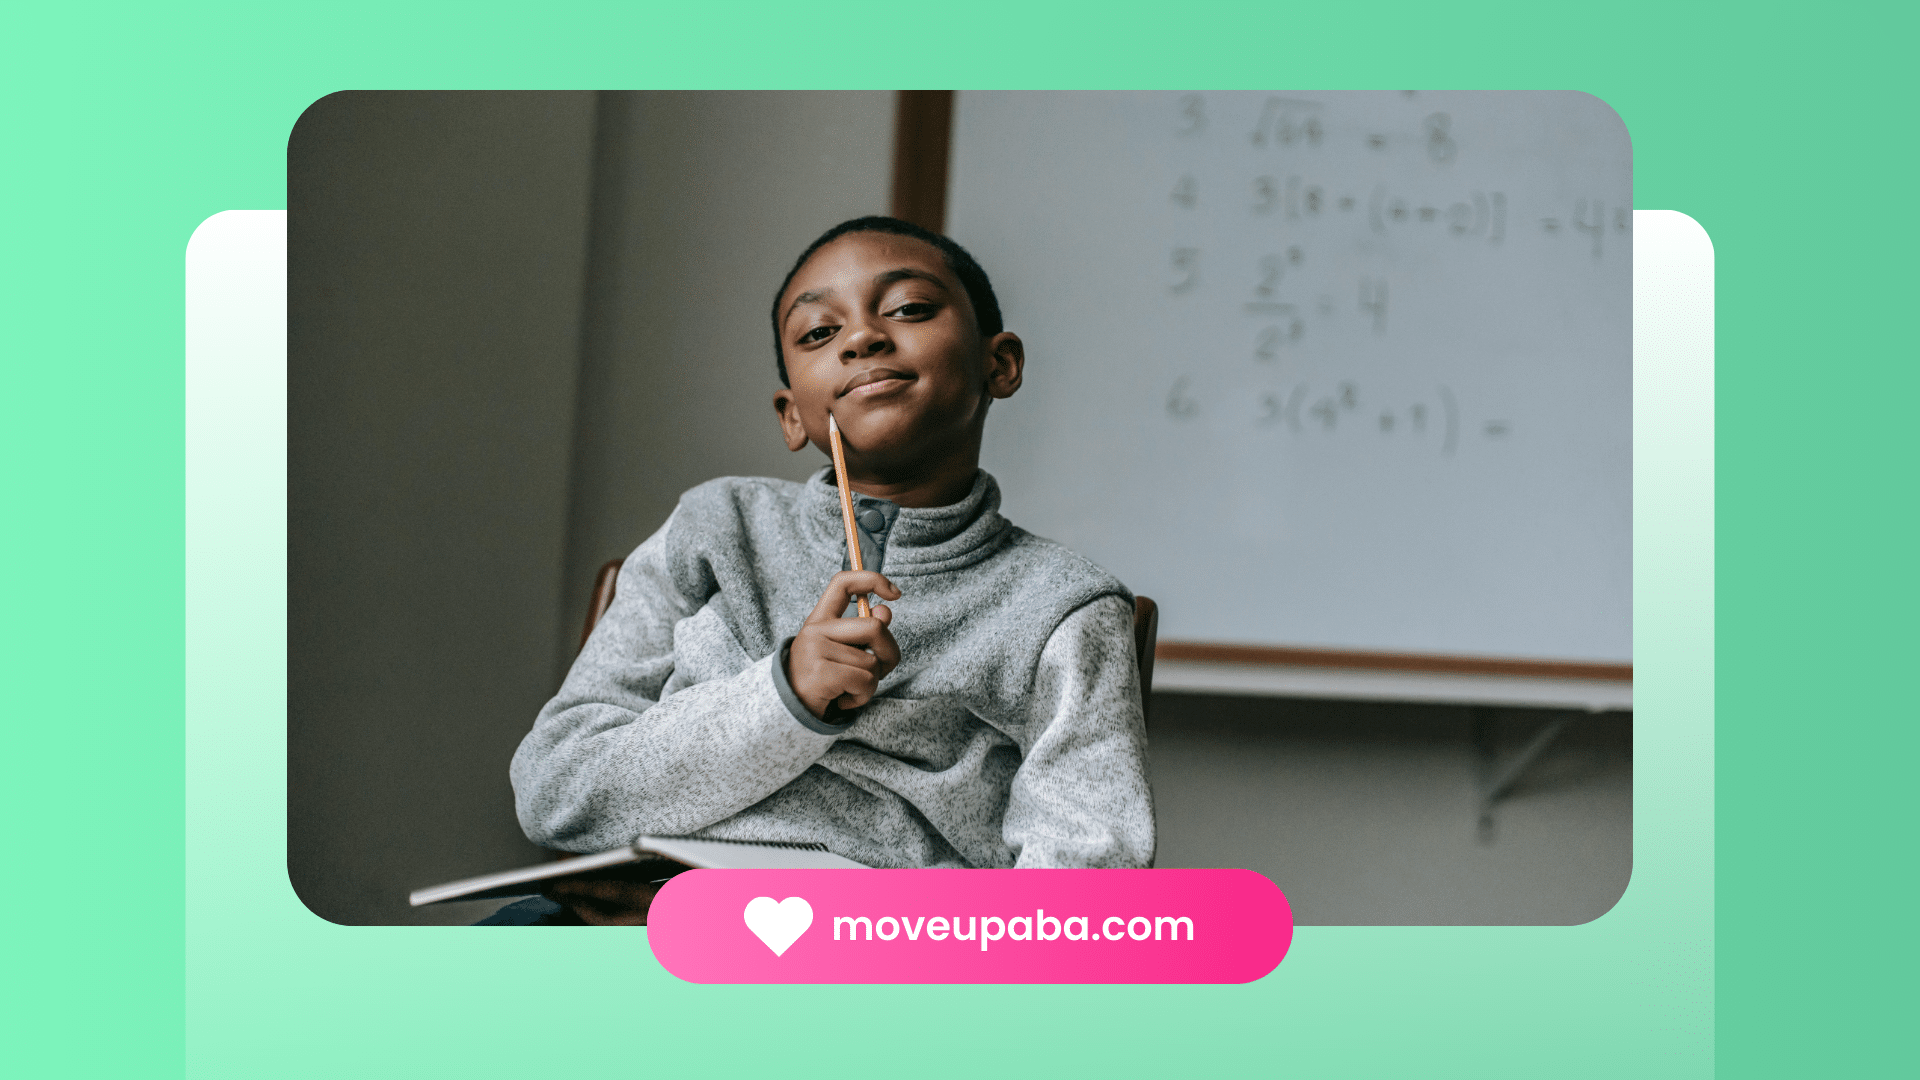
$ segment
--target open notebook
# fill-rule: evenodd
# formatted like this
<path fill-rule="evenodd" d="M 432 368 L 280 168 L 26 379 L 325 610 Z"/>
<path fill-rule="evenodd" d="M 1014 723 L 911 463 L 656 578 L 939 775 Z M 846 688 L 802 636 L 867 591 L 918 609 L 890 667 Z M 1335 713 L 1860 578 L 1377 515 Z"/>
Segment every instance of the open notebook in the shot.
<path fill-rule="evenodd" d="M 824 845 L 805 843 L 762 843 L 677 837 L 642 836 L 628 847 L 464 879 L 417 890 L 409 896 L 413 907 L 450 901 L 525 896 L 539 893 L 544 883 L 564 877 L 648 862 L 660 863 L 663 878 L 682 868 L 786 869 L 865 869 L 864 865 L 830 853 Z"/>

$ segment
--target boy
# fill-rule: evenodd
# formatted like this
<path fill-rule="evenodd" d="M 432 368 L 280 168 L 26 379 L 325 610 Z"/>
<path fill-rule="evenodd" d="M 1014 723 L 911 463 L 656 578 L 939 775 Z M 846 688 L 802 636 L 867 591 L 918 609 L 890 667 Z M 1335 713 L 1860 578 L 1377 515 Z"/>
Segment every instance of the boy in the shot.
<path fill-rule="evenodd" d="M 1000 518 L 996 482 L 977 467 L 988 404 L 1017 392 L 1023 378 L 1023 343 L 1005 330 L 986 273 L 953 241 L 896 219 L 872 217 L 842 223 L 806 249 L 776 296 L 773 318 L 781 388 L 773 402 L 789 450 L 826 446 L 830 410 L 842 432 L 866 571 L 848 572 L 841 510 L 830 466 L 804 482 L 725 477 L 688 491 L 666 524 L 624 562 L 613 603 L 511 763 L 519 820 L 534 842 L 575 852 L 609 849 L 646 834 L 818 843 L 874 867 L 1128 867 L 1148 865 L 1153 851 L 1153 822 L 1144 765 L 1145 740 L 1127 589 L 1095 565 Z M 871 618 L 846 617 L 854 597 L 878 594 Z"/>

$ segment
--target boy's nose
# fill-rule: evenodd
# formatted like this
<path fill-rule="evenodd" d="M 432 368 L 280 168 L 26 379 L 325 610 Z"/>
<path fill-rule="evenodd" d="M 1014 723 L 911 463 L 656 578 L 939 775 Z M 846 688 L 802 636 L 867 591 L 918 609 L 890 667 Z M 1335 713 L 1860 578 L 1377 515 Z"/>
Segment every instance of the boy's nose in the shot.
<path fill-rule="evenodd" d="M 846 338 L 846 344 L 841 353 L 843 360 L 853 360 L 863 356 L 875 355 L 890 347 L 890 340 L 883 332 L 866 328 L 860 328 Z"/>

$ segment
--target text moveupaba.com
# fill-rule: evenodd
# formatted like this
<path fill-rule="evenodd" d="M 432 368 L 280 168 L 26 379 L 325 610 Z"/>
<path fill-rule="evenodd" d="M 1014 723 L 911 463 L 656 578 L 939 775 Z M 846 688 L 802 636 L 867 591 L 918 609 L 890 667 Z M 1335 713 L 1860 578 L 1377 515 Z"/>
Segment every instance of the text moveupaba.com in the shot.
<path fill-rule="evenodd" d="M 1051 917 L 1038 908 L 1032 916 L 967 916 L 964 931 L 959 917 L 833 916 L 833 939 L 852 941 L 977 941 L 982 952 L 994 941 L 1193 941 L 1194 921 L 1188 916 Z"/>

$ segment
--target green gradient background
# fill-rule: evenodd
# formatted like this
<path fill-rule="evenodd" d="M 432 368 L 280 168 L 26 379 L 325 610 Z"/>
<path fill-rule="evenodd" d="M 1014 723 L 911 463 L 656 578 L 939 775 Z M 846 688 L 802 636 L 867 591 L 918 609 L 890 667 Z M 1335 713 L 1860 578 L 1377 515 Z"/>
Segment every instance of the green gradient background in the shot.
<path fill-rule="evenodd" d="M 730 5 L 709 15 L 678 7 L 460 4 L 11 9 L 0 24 L 0 188 L 7 194 L 0 295 L 0 491 L 4 491 L 7 779 L 0 791 L 13 830 L 2 1038 L 19 1075 L 370 1076 L 888 1073 L 1701 1076 L 1718 1063 L 1729 1076 L 1871 1073 L 1910 995 L 1902 957 L 1911 839 L 1894 842 L 1915 708 L 1892 687 L 1911 639 L 1914 349 L 1906 340 L 1914 246 L 1912 92 L 1896 79 L 1915 29 L 1910 6 L 1600 5 L 1550 11 L 1537 4 L 1055 6 L 1029 2 L 937 6 Z M 1276 975 L 1252 986 L 1185 988 L 733 988 L 683 986 L 654 965 L 641 935 L 334 927 L 306 913 L 284 881 L 284 515 L 279 491 L 220 525 L 231 561 L 198 567 L 216 587 L 184 603 L 182 251 L 195 225 L 220 209 L 284 207 L 284 140 L 308 102 L 343 87 L 898 86 L 1563 86 L 1596 93 L 1621 112 L 1635 141 L 1637 206 L 1685 210 L 1714 237 L 1718 261 L 1719 788 L 1716 806 L 1686 779 L 1705 768 L 1713 672 L 1698 614 L 1704 497 L 1672 463 L 1704 458 L 1704 440 L 1637 444 L 1636 882 L 1613 914 L 1579 928 L 1306 928 Z M 184 630 L 196 637 L 193 786 L 186 785 Z"/>

